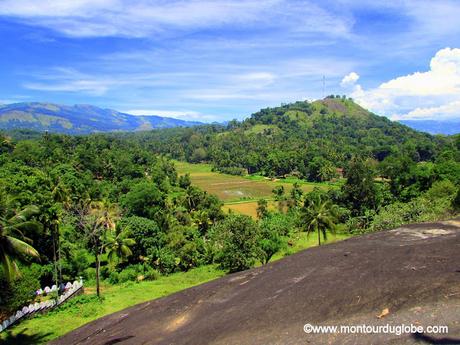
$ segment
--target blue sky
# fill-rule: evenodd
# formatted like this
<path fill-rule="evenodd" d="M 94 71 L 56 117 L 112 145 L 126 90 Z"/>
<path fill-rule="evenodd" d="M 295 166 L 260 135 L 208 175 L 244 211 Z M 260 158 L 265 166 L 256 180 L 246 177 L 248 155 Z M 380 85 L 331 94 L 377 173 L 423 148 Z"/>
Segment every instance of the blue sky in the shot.
<path fill-rule="evenodd" d="M 219 121 L 245 117 L 261 108 L 298 100 L 322 98 L 322 76 L 326 77 L 326 94 L 347 94 L 361 104 L 377 113 L 395 119 L 460 119 L 460 1 L 428 1 L 402 0 L 386 1 L 338 0 L 334 1 L 268 0 L 227 1 L 81 0 L 0 0 L 0 7 L 0 103 L 42 101 L 68 104 L 85 103 L 137 114 L 155 114 L 206 121 Z"/>

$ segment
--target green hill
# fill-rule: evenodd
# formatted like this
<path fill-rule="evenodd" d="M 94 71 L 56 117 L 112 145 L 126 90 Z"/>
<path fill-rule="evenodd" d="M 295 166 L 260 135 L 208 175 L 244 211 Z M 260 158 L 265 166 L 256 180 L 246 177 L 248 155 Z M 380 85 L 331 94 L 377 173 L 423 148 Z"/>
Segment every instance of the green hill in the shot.
<path fill-rule="evenodd" d="M 341 98 L 327 98 L 312 102 L 303 101 L 260 110 L 242 122 L 231 121 L 225 126 L 201 126 L 194 128 L 165 130 L 142 134 L 143 140 L 150 143 L 151 148 L 159 153 L 165 153 L 177 159 L 193 162 L 205 161 L 211 163 L 220 171 L 236 174 L 248 172 L 271 176 L 294 175 L 312 180 L 326 180 L 334 176 L 337 168 L 344 167 L 353 155 L 362 154 L 380 161 L 392 153 L 404 150 L 413 157 L 415 161 L 426 161 L 432 158 L 443 139 L 419 132 L 385 117 L 375 115 L 355 103 L 351 99 Z"/>

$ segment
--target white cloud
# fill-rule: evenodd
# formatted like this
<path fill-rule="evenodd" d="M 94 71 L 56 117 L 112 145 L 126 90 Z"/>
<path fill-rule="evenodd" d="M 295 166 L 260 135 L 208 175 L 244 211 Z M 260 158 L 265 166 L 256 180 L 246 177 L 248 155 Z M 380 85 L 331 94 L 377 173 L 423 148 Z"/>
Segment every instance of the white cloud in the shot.
<path fill-rule="evenodd" d="M 364 90 L 361 85 L 355 85 L 351 96 L 363 106 L 377 113 L 388 116 L 394 119 L 435 119 L 460 118 L 460 48 L 446 48 L 438 51 L 431 61 L 429 70 L 398 77 L 383 83 L 374 89 Z"/>
<path fill-rule="evenodd" d="M 21 20 L 29 25 L 34 25 L 49 28 L 66 35 L 82 37 L 118 36 L 131 37 L 150 37 L 174 30 L 191 30 L 224 26 L 263 27 L 280 27 L 297 33 L 313 32 L 339 36 L 348 36 L 354 21 L 349 17 L 332 13 L 323 9 L 309 1 L 290 2 L 286 0 L 267 0 L 263 1 L 251 0 L 242 1 L 236 0 L 217 1 L 205 0 L 173 0 L 169 1 L 155 0 L 43 0 L 2 0 L 0 4 L 0 15 Z"/>
<path fill-rule="evenodd" d="M 359 77 L 359 75 L 355 72 L 351 72 L 342 79 L 341 84 L 342 87 L 346 87 L 352 85 L 353 85 L 358 81 Z"/>
<path fill-rule="evenodd" d="M 454 119 L 452 118 L 460 119 L 460 101 L 455 101 L 450 103 L 436 107 L 422 108 L 417 108 L 404 115 L 401 119 L 413 119 L 417 120 L 430 119 Z M 400 119 L 396 114 L 393 119 Z"/>

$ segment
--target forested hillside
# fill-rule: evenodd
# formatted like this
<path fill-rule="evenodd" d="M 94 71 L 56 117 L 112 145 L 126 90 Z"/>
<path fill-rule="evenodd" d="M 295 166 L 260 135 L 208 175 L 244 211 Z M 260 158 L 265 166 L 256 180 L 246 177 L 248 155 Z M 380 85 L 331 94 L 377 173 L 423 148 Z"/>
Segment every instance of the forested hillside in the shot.
<path fill-rule="evenodd" d="M 174 129 L 135 134 L 142 141 L 153 151 L 191 162 L 209 161 L 220 171 L 237 174 L 248 173 L 257 173 L 267 176 L 293 175 L 313 181 L 322 181 L 332 179 L 336 174 L 336 168 L 344 168 L 352 156 L 357 154 L 382 161 L 389 156 L 401 154 L 408 155 L 414 162 L 429 161 L 435 158 L 441 147 L 448 144 L 450 139 L 435 137 L 425 133 L 418 132 L 406 126 L 369 112 L 346 97 L 330 97 L 323 100 L 312 102 L 299 102 L 261 110 L 242 122 L 232 121 L 225 127 L 212 125 L 186 129 Z"/>

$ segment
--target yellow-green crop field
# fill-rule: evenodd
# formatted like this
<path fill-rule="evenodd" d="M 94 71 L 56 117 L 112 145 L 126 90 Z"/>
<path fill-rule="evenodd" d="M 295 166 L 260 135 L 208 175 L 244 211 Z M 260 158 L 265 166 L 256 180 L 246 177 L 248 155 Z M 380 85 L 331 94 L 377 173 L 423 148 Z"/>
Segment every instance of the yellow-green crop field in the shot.
<path fill-rule="evenodd" d="M 175 164 L 179 174 L 184 174 L 189 173 L 193 184 L 197 186 L 211 194 L 215 195 L 225 203 L 223 210 L 228 211 L 230 210 L 256 217 L 257 201 L 262 198 L 269 200 L 273 200 L 273 195 L 272 190 L 278 186 L 283 186 L 288 194 L 292 188 L 294 182 L 298 182 L 305 193 L 311 192 L 315 187 L 323 189 L 333 188 L 339 184 L 317 183 L 312 183 L 293 178 L 287 179 L 270 179 L 260 176 L 235 176 L 212 171 L 211 165 L 202 163 L 198 164 L 194 164 L 176 161 Z M 277 205 L 273 202 L 269 202 L 269 207 L 275 209 Z"/>

